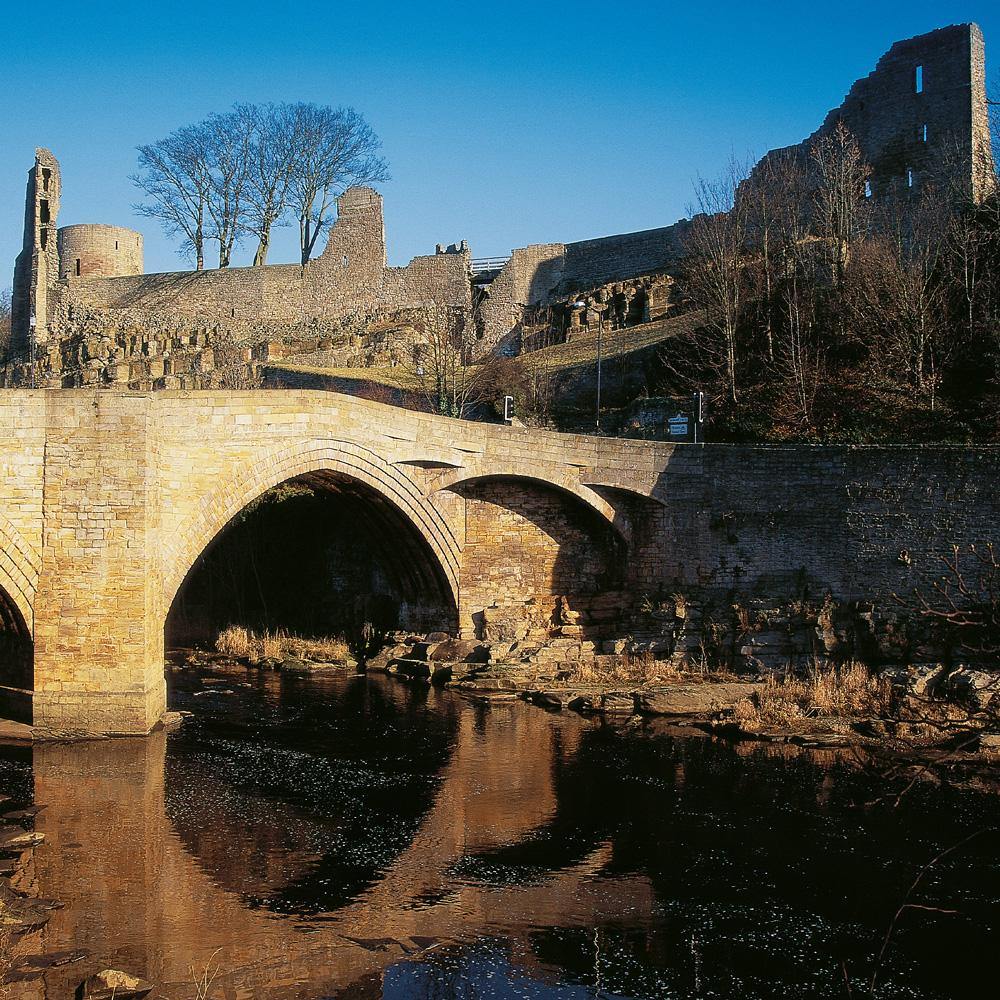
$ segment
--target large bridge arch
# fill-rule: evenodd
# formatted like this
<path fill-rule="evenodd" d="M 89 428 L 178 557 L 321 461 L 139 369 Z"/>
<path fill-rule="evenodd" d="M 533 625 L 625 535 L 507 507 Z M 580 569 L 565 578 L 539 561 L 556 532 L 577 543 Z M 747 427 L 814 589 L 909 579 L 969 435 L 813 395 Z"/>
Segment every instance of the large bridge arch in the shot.
<path fill-rule="evenodd" d="M 320 486 L 338 483 L 356 484 L 398 516 L 399 523 L 411 531 L 419 540 L 432 564 L 428 571 L 439 575 L 444 593 L 457 611 L 459 596 L 460 548 L 449 525 L 416 483 L 405 472 L 381 458 L 375 452 L 351 442 L 331 440 L 311 440 L 269 453 L 241 467 L 222 485 L 199 498 L 195 511 L 176 530 L 174 543 L 163 548 L 161 621 L 164 620 L 183 582 L 208 547 L 244 509 L 270 489 L 294 479 Z"/>

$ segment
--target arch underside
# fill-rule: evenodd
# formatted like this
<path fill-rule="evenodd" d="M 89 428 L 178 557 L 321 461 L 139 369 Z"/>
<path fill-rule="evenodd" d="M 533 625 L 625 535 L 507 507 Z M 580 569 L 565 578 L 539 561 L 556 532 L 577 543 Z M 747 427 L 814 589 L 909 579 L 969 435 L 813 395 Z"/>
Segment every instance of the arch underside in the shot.
<path fill-rule="evenodd" d="M 201 502 L 199 516 L 185 531 L 186 548 L 193 553 L 181 579 L 174 588 L 180 563 L 174 563 L 165 592 L 171 596 L 164 610 L 170 618 L 182 592 L 209 554 L 253 503 L 280 484 L 298 484 L 332 501 L 329 521 L 324 513 L 321 533 L 329 543 L 332 531 L 344 545 L 340 553 L 333 552 L 334 563 L 326 562 L 327 569 L 335 569 L 337 557 L 349 558 L 351 549 L 376 568 L 383 585 L 368 591 L 326 587 L 327 599 L 343 609 L 342 598 L 384 595 L 394 598 L 401 613 L 400 626 L 411 628 L 454 629 L 457 625 L 458 548 L 447 525 L 413 482 L 384 463 L 370 462 L 359 447 L 333 450 L 328 445 L 255 465 L 227 488 Z M 313 593 L 318 577 L 301 577 L 304 589 Z M 285 530 L 280 514 L 276 531 Z M 286 522 L 293 531 L 297 522 Z M 176 619 L 169 629 L 174 636 Z"/>
<path fill-rule="evenodd" d="M 6 589 L 0 587 L 0 717 L 30 724 L 33 720 L 32 706 L 33 674 L 33 650 L 30 631 L 20 610 Z"/>
<path fill-rule="evenodd" d="M 380 533 L 386 545 L 399 547 L 409 558 L 400 562 L 397 572 L 400 578 L 446 594 L 448 606 L 458 608 L 460 548 L 448 524 L 411 478 L 370 450 L 348 441 L 311 441 L 264 458 L 245 469 L 227 485 L 201 499 L 197 513 L 178 531 L 179 548 L 165 551 L 164 582 L 164 610 L 169 609 L 181 586 L 206 548 L 249 504 L 274 487 L 291 480 L 301 480 L 322 489 L 363 499 L 368 509 L 364 516 L 385 529 Z"/>

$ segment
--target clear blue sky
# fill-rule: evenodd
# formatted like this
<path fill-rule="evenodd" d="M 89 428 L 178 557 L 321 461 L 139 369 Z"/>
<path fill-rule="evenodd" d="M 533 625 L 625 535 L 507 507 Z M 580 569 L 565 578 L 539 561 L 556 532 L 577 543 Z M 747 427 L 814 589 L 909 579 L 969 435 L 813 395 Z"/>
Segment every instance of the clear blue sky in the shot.
<path fill-rule="evenodd" d="M 383 186 L 390 262 L 399 264 L 442 243 L 468 239 L 476 256 L 496 255 L 530 243 L 566 241 L 669 224 L 685 214 L 696 175 L 715 175 L 731 153 L 759 153 L 806 137 L 893 41 L 951 23 L 976 20 L 985 31 L 991 79 L 1000 63 L 1000 4 L 996 0 L 819 4 L 576 2 L 549 0 L 324 3 L 119 3 L 49 0 L 41 17 L 31 4 L 3 3 L 0 87 L 4 106 L 0 172 L 0 287 L 9 284 L 12 261 L 20 246 L 25 178 L 36 145 L 49 146 L 63 165 L 62 225 L 92 221 L 132 226 L 145 232 L 147 271 L 185 267 L 153 222 L 134 217 L 135 191 L 127 178 L 135 166 L 135 148 L 235 101 L 301 100 L 351 105 L 362 111 L 382 138 L 393 178 Z M 272 261 L 294 260 L 297 232 L 287 228 L 277 235 Z"/>

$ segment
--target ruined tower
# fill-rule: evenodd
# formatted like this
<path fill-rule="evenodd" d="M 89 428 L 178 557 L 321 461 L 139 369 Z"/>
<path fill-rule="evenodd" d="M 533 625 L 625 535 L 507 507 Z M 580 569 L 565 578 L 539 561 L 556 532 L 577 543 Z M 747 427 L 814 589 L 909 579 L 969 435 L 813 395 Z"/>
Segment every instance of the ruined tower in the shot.
<path fill-rule="evenodd" d="M 72 280 L 83 277 L 116 277 L 143 273 L 143 237 L 137 231 L 123 227 L 101 224 L 79 224 L 60 228 L 57 235 L 57 243 L 59 262 L 59 278 Z"/>
<path fill-rule="evenodd" d="M 948 26 L 892 44 L 869 75 L 855 82 L 841 105 L 829 113 L 820 128 L 801 144 L 767 153 L 762 164 L 772 157 L 795 155 L 807 156 L 813 143 L 842 122 L 857 139 L 863 156 L 872 169 L 867 193 L 873 198 L 918 191 L 929 181 L 978 202 L 991 191 L 995 182 L 986 97 L 984 40 L 979 26 L 973 23 Z"/>
<path fill-rule="evenodd" d="M 35 152 L 35 162 L 28 174 L 26 194 L 23 247 L 15 262 L 12 301 L 12 335 L 10 349 L 11 356 L 24 355 L 33 345 L 45 342 L 49 294 L 59 277 L 59 264 L 55 225 L 59 207 L 61 181 L 58 161 L 48 149 L 38 148 Z"/>

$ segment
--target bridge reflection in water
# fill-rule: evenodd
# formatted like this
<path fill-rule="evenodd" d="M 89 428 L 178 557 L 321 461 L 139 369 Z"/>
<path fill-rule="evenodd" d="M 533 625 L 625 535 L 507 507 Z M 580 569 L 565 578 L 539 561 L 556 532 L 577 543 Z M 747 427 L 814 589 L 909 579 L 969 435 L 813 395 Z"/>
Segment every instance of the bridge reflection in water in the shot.
<path fill-rule="evenodd" d="M 34 751 L 35 802 L 44 808 L 34 826 L 47 837 L 35 856 L 34 889 L 66 904 L 29 943 L 31 951 L 49 953 L 86 948 L 88 960 L 48 970 L 42 979 L 18 985 L 18 997 L 69 996 L 84 973 L 108 966 L 125 969 L 157 983 L 156 996 L 190 997 L 192 975 L 216 959 L 222 970 L 217 993 L 228 997 L 325 996 L 354 985 L 354 995 L 379 996 L 382 969 L 430 946 L 532 927 L 591 927 L 626 917 L 632 926 L 644 924 L 653 910 L 652 889 L 645 876 L 602 878 L 611 857 L 610 843 L 591 844 L 584 854 L 518 885 L 498 884 L 461 874 L 463 860 L 527 840 L 555 817 L 557 766 L 572 759 L 587 723 L 572 717 L 553 717 L 515 705 L 492 707 L 488 731 L 478 711 L 457 708 L 454 696 L 429 692 L 429 705 L 413 705 L 414 692 L 402 686 L 357 678 L 329 682 L 332 698 L 289 697 L 288 680 L 267 674 L 253 691 L 198 698 L 213 724 L 184 733 L 73 745 L 40 745 Z M 364 701 L 352 724 L 316 732 L 311 755 L 286 734 L 310 728 L 309 712 L 351 702 Z M 338 741 L 361 738 L 358 721 L 385 750 L 379 768 L 343 760 Z M 309 802 L 323 799 L 322 776 L 341 786 L 325 816 L 310 815 Z M 369 780 L 383 785 L 381 812 L 357 808 Z M 290 769 L 302 782 L 296 795 L 280 793 Z M 352 823 L 363 841 L 369 819 L 377 842 L 350 844 Z M 402 847 L 382 864 L 378 850 L 396 842 Z M 397 758 L 404 744 L 430 761 Z M 252 755 L 243 733 L 267 749 Z M 294 703 L 298 730 L 284 713 Z M 341 779 L 354 772 L 355 789 Z M 262 716 L 255 730 L 249 716 Z"/>

